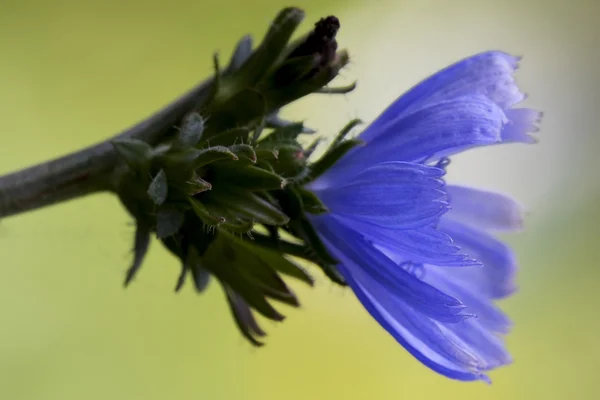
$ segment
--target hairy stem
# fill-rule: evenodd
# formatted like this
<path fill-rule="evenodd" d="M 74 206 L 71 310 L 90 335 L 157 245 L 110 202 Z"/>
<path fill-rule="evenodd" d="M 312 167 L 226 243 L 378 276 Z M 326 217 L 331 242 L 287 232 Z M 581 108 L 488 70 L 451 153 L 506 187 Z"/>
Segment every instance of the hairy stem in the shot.
<path fill-rule="evenodd" d="M 0 177 L 0 218 L 21 213 L 100 191 L 113 190 L 109 176 L 119 162 L 117 154 L 111 143 L 116 138 L 130 138 L 142 140 L 150 144 L 155 144 L 161 141 L 166 133 L 188 112 L 200 105 L 210 94 L 212 79 L 207 79 L 153 115 L 108 140 L 62 157 Z"/>

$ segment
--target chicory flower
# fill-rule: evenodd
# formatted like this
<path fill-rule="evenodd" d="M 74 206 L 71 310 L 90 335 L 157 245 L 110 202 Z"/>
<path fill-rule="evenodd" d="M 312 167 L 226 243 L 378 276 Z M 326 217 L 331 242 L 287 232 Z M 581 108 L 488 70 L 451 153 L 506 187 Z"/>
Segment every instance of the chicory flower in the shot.
<path fill-rule="evenodd" d="M 493 302 L 513 293 L 516 262 L 512 250 L 493 236 L 494 231 L 512 231 L 522 227 L 522 207 L 508 196 L 466 187 L 446 185 L 443 178 L 451 156 L 475 147 L 507 143 L 534 143 L 531 132 L 535 132 L 542 113 L 528 108 L 513 108 L 526 97 L 516 85 L 513 75 L 519 59 L 501 52 L 485 52 L 456 63 L 423 81 L 398 99 L 358 136 L 365 146 L 354 148 L 307 186 L 327 206 L 328 212 L 308 217 L 327 249 L 338 262 L 336 268 L 364 306 L 380 325 L 414 356 L 430 368 L 450 378 L 461 380 L 488 380 L 485 372 L 509 363 L 511 359 L 500 336 L 509 332 L 510 321 Z"/>

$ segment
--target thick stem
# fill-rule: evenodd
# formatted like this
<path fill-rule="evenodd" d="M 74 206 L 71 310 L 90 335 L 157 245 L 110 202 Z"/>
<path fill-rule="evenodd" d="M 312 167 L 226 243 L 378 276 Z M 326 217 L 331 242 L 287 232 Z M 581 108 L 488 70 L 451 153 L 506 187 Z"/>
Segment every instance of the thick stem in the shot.
<path fill-rule="evenodd" d="M 148 118 L 106 141 L 59 158 L 0 177 L 0 218 L 17 214 L 103 190 L 111 190 L 110 174 L 118 163 L 118 156 L 110 141 L 119 138 L 134 138 L 153 144 L 159 143 L 166 133 L 188 112 L 197 107 L 210 95 L 212 79 L 208 79 Z"/>

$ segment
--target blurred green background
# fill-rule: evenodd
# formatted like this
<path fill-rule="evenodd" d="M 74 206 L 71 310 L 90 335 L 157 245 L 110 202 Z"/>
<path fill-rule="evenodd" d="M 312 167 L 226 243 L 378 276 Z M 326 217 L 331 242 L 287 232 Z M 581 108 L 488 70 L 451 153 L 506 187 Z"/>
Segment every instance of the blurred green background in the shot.
<path fill-rule="evenodd" d="M 482 50 L 500 49 L 525 56 L 517 79 L 530 96 L 526 104 L 546 111 L 539 145 L 477 150 L 455 160 L 449 179 L 499 189 L 520 199 L 530 211 L 525 232 L 507 238 L 516 249 L 521 265 L 518 294 L 502 304 L 516 324 L 507 341 L 516 363 L 491 374 L 493 384 L 455 382 L 436 375 L 412 358 L 367 315 L 350 292 L 333 286 L 315 270 L 319 284 L 313 291 L 294 284 L 303 302 L 303 310 L 285 310 L 289 318 L 280 326 L 264 322 L 269 334 L 267 347 L 253 350 L 237 333 L 218 285 L 198 297 L 189 286 L 177 296 L 172 291 L 180 265 L 155 242 L 139 277 L 127 291 L 120 286 L 130 260 L 133 230 L 130 219 L 113 196 L 98 195 L 0 221 L 0 399 L 156 399 L 179 398 L 226 399 L 419 399 L 442 398 L 473 399 L 600 399 L 595 370 L 600 353 L 597 253 L 600 189 L 595 157 L 600 144 L 597 128 L 600 86 L 597 76 L 600 5 L 595 1 L 512 0 L 496 1 L 295 1 L 307 11 L 306 31 L 318 18 L 333 13 L 341 19 L 340 45 L 349 49 L 354 60 L 339 82 L 359 81 L 359 89 L 347 96 L 314 95 L 285 110 L 288 116 L 305 120 L 322 133 L 333 133 L 354 116 L 370 121 L 392 100 L 422 78 L 456 60 Z M 0 0 L 0 91 L 1 127 L 0 174 L 63 154 L 104 139 L 143 118 L 211 73 L 211 54 L 217 49 L 227 58 L 236 40 L 247 32 L 260 39 L 274 14 L 287 3 L 277 0 L 233 1 L 153 1 Z"/>

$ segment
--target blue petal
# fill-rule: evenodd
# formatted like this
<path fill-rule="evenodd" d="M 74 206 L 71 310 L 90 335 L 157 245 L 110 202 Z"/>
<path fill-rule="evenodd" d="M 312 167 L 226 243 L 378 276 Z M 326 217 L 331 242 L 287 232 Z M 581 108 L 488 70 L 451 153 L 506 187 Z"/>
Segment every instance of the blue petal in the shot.
<path fill-rule="evenodd" d="M 507 109 L 521 101 L 525 97 L 519 90 L 513 78 L 513 72 L 517 68 L 518 58 L 502 52 L 493 51 L 478 54 L 458 62 L 431 76 L 414 87 L 398 99 L 387 109 L 361 135 L 361 140 L 371 141 L 384 133 L 383 127 L 391 121 L 415 112 L 431 104 L 452 98 L 466 96 L 481 95 L 489 99 L 503 109 Z"/>
<path fill-rule="evenodd" d="M 456 98 L 429 105 L 407 116 L 402 114 L 380 127 L 378 136 L 367 142 L 365 146 L 356 149 L 344 157 L 324 175 L 323 179 L 339 179 L 345 174 L 351 174 L 381 162 L 398 161 L 421 162 L 454 154 L 472 147 L 496 144 L 501 142 L 501 131 L 506 118 L 504 112 L 490 100 L 482 95 Z"/>
<path fill-rule="evenodd" d="M 461 302 L 418 279 L 400 267 L 362 238 L 360 234 L 340 224 L 336 218 L 329 215 L 323 215 L 311 219 L 317 231 L 327 244 L 334 257 L 345 264 L 353 263 L 361 271 L 353 271 L 353 273 L 369 276 L 383 286 L 402 297 L 405 302 L 424 314 L 440 321 L 453 322 L 461 320 L 466 316 L 460 314 L 465 307 Z"/>
<path fill-rule="evenodd" d="M 413 229 L 388 229 L 347 218 L 340 221 L 346 226 L 359 232 L 377 248 L 381 250 L 393 260 L 398 263 L 409 260 L 415 263 L 451 266 L 474 266 L 482 264 L 464 254 L 448 235 L 430 226 Z"/>
<path fill-rule="evenodd" d="M 536 139 L 528 133 L 534 133 L 539 131 L 539 127 L 537 125 L 541 120 L 543 114 L 540 112 L 532 109 L 524 108 L 506 110 L 505 112 L 508 122 L 503 128 L 502 133 L 502 142 L 536 143 Z"/>
<path fill-rule="evenodd" d="M 449 334 L 441 329 L 441 325 L 420 314 L 403 302 L 400 297 L 366 276 L 354 273 L 361 268 L 350 261 L 348 265 L 343 264 L 338 267 L 358 299 L 378 323 L 418 360 L 433 370 L 450 378 L 466 381 L 481 380 L 487 380 L 486 376 L 481 373 L 482 361 L 466 349 L 467 346 L 454 335 Z"/>
<path fill-rule="evenodd" d="M 421 279 L 430 284 L 460 300 L 466 307 L 466 311 L 475 315 L 478 322 L 483 328 L 492 332 L 504 334 L 508 333 L 512 326 L 512 322 L 499 308 L 494 305 L 492 300 L 483 292 L 479 290 L 478 280 L 472 282 L 464 277 L 469 275 L 477 277 L 484 272 L 485 266 L 473 267 L 465 267 L 464 269 L 443 267 L 430 265 L 426 265 L 423 273 Z"/>
<path fill-rule="evenodd" d="M 481 262 L 484 266 L 480 268 L 457 268 L 452 271 L 454 279 L 464 282 L 482 295 L 492 298 L 503 298 L 513 293 L 516 289 L 514 280 L 517 267 L 515 256 L 509 247 L 486 232 L 446 218 L 441 218 L 439 225 L 439 229 L 450 236 L 465 253 Z"/>
<path fill-rule="evenodd" d="M 410 229 L 428 225 L 438 220 L 440 216 L 447 211 L 448 205 L 444 200 L 443 182 L 440 178 L 445 173 L 441 169 L 410 163 L 397 162 L 380 164 L 369 168 L 346 180 L 345 184 L 340 183 L 334 187 L 315 191 L 319 197 L 332 213 L 351 219 L 383 227 L 401 229 Z"/>
<path fill-rule="evenodd" d="M 485 361 L 482 366 L 482 370 L 490 370 L 512 363 L 512 358 L 505 346 L 502 339 L 497 335 L 491 332 L 485 328 L 479 319 L 475 318 L 470 318 L 455 324 L 445 324 L 444 327 L 453 333 L 467 345 L 471 351 L 475 352 L 480 359 Z"/>
<path fill-rule="evenodd" d="M 485 230 L 508 231 L 512 231 L 521 229 L 523 225 L 524 211 L 523 207 L 517 203 L 510 197 L 496 193 L 470 188 L 460 186 L 448 185 L 446 188 L 451 206 L 451 209 L 446 216 L 449 219 L 455 220 Z"/>

